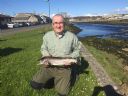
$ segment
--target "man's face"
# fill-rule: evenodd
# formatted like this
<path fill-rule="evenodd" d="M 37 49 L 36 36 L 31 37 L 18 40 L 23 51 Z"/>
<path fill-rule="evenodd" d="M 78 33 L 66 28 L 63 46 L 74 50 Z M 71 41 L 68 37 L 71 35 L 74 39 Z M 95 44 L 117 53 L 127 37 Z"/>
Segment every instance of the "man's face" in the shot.
<path fill-rule="evenodd" d="M 56 17 L 53 17 L 52 27 L 53 27 L 54 32 L 59 33 L 63 32 L 64 28 L 64 24 L 63 17 L 59 16 L 54 16 Z"/>

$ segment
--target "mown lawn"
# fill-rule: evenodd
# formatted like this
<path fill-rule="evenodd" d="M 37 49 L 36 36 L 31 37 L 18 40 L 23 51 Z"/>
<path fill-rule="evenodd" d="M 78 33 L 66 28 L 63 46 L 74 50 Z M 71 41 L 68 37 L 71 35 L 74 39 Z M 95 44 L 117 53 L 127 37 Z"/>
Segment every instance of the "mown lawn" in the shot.
<path fill-rule="evenodd" d="M 39 91 L 34 90 L 30 87 L 29 82 L 32 78 L 32 77 L 38 70 L 40 66 L 36 65 L 40 62 L 37 60 L 41 57 L 40 48 L 40 47 L 42 43 L 42 38 L 45 32 L 49 30 L 51 30 L 47 28 L 43 29 L 34 30 L 30 32 L 22 32 L 7 36 L 0 37 L 0 74 L 1 78 L 0 83 L 1 88 L 0 89 L 0 96 L 56 96 L 56 92 L 55 92 L 54 88 L 46 90 L 47 89 L 43 89 Z M 82 64 L 86 64 L 80 67 L 80 74 L 78 79 L 77 80 L 70 93 L 69 96 L 91 96 L 93 93 L 95 87 L 98 86 L 96 79 L 93 73 L 87 63 L 83 60 L 82 59 Z M 102 91 L 100 94 L 95 96 L 104 96 Z"/>

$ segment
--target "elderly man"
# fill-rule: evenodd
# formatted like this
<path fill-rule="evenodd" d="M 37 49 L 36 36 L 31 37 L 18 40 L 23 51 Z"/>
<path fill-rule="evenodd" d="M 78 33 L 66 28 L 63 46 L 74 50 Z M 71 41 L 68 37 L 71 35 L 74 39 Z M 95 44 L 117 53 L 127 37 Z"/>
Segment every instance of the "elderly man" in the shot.
<path fill-rule="evenodd" d="M 52 23 L 53 31 L 48 32 L 44 35 L 43 39 L 43 43 L 41 47 L 41 52 L 44 58 L 45 57 L 49 56 L 54 57 L 70 57 L 76 59 L 79 57 L 79 43 L 78 39 L 76 35 L 68 31 L 64 30 L 65 26 L 64 17 L 62 15 L 58 14 L 56 14 L 52 19 Z M 72 63 L 67 62 L 67 64 L 65 61 L 65 65 L 63 67 L 59 66 L 49 66 L 46 62 L 45 66 L 43 66 L 39 72 L 37 72 L 33 78 L 33 79 L 30 83 L 33 88 L 35 89 L 39 89 L 43 88 L 46 83 L 49 79 L 54 78 L 55 88 L 59 96 L 67 96 L 68 93 L 70 89 L 71 79 L 71 75 Z"/>

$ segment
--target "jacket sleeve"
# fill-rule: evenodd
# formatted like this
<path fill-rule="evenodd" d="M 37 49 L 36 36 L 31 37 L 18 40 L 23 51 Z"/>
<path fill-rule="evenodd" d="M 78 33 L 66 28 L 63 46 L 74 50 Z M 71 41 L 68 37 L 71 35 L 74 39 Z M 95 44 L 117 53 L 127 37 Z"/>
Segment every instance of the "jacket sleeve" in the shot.
<path fill-rule="evenodd" d="M 46 44 L 48 44 L 46 36 L 44 36 L 43 39 L 43 44 L 41 46 L 41 53 L 43 57 L 47 56 L 51 56 L 50 55 L 48 51 L 48 45 Z"/>

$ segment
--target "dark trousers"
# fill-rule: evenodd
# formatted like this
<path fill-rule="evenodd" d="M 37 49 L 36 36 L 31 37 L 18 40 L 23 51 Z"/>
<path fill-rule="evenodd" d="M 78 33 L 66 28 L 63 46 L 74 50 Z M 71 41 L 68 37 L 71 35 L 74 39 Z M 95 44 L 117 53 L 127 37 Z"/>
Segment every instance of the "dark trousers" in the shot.
<path fill-rule="evenodd" d="M 56 91 L 61 95 L 59 96 L 65 96 L 69 93 L 71 80 L 71 68 L 69 67 L 65 68 L 57 67 L 46 67 L 48 68 L 44 67 L 41 67 L 41 68 L 34 76 L 31 82 L 30 82 L 32 87 L 35 89 L 39 89 L 43 88 L 46 83 L 49 79 L 54 78 L 54 83 Z"/>

